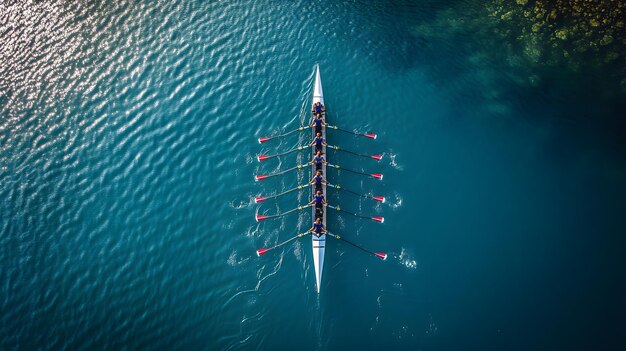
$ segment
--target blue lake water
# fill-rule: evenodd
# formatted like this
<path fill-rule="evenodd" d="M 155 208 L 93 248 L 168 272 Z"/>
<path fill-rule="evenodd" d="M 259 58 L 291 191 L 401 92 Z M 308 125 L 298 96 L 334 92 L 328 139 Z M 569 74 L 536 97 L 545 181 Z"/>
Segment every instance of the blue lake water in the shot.
<path fill-rule="evenodd" d="M 460 31 L 441 24 L 451 9 L 460 6 L 481 9 L 481 3 L 393 2 L 210 2 L 186 1 L 45 2 L 0 4 L 0 349 L 277 349 L 336 350 L 377 348 L 398 350 L 521 349 L 618 349 L 624 342 L 626 303 L 624 299 L 626 211 L 624 97 L 598 85 L 602 77 L 552 71 L 541 73 L 539 85 L 530 67 L 505 65 L 499 48 L 480 41 L 486 34 Z M 309 200 L 308 191 L 255 205 L 252 197 L 288 189 L 310 177 L 307 171 L 255 183 L 252 176 L 291 167 L 308 156 L 295 154 L 258 164 L 256 154 L 279 152 L 308 141 L 308 133 L 259 145 L 255 138 L 297 128 L 307 117 L 316 63 L 320 65 L 329 121 L 350 130 L 378 132 L 378 140 L 364 140 L 336 131 L 329 132 L 329 142 L 360 152 L 385 154 L 381 163 L 331 151 L 329 158 L 345 167 L 385 174 L 382 182 L 330 169 L 329 180 L 361 192 L 387 196 L 385 205 L 329 190 L 328 201 L 360 213 L 386 216 L 384 225 L 333 212 L 328 219 L 328 228 L 370 249 L 389 253 L 388 261 L 380 261 L 336 240 L 328 241 L 321 293 L 316 293 L 310 239 L 299 240 L 258 258 L 254 250 L 289 238 L 310 226 L 310 212 L 256 224 L 254 214 L 284 211 Z"/>

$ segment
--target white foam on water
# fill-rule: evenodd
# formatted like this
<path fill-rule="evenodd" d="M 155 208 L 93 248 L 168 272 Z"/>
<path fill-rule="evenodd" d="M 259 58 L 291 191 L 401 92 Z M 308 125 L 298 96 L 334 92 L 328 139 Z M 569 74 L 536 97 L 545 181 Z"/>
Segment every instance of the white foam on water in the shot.
<path fill-rule="evenodd" d="M 401 263 L 401 264 L 407 268 L 412 269 L 417 269 L 419 264 L 418 265 L 418 261 L 411 257 L 405 248 L 402 248 L 400 255 L 399 254 L 398 259 Z"/>

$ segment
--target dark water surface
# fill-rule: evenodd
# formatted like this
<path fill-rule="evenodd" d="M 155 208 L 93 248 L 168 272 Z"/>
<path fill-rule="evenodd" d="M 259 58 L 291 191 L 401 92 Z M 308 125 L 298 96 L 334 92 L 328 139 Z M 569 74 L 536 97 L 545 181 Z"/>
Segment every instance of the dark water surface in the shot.
<path fill-rule="evenodd" d="M 564 71 L 537 72 L 523 66 L 511 67 L 483 33 L 465 32 L 444 21 L 448 12 L 460 3 L 412 2 L 253 2 L 150 1 L 2 2 L 0 13 L 0 349 L 293 349 L 330 350 L 363 349 L 451 350 L 470 349 L 620 349 L 625 343 L 625 297 L 626 171 L 624 139 L 623 96 L 589 83 L 603 79 Z M 368 141 L 331 131 L 331 141 L 347 148 L 386 155 L 380 163 L 339 153 L 328 156 L 343 166 L 386 174 L 383 183 L 346 173 L 331 173 L 329 179 L 363 192 L 387 195 L 388 201 L 380 206 L 344 193 L 329 192 L 329 200 L 347 209 L 386 216 L 384 225 L 335 214 L 329 216 L 329 228 L 367 247 L 391 255 L 385 263 L 337 241 L 328 241 L 321 295 L 316 294 L 310 240 L 296 242 L 259 258 L 254 250 L 284 240 L 309 227 L 310 212 L 255 224 L 253 214 L 282 212 L 308 200 L 305 192 L 256 205 L 251 198 L 291 188 L 309 175 L 295 173 L 255 184 L 252 175 L 287 168 L 305 159 L 295 154 L 260 164 L 253 157 L 259 153 L 274 153 L 307 141 L 296 136 L 260 146 L 254 138 L 299 126 L 309 106 L 315 63 L 320 64 L 330 121 L 349 129 L 378 132 L 378 141 Z M 481 10 L 481 2 L 460 4 Z"/>

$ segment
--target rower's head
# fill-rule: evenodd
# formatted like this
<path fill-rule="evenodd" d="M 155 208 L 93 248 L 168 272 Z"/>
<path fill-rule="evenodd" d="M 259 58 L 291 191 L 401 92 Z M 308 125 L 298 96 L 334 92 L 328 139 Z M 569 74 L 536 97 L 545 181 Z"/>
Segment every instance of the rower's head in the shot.
<path fill-rule="evenodd" d="M 321 119 L 321 113 L 317 113 L 317 118 L 320 119 Z"/>
<path fill-rule="evenodd" d="M 320 190 L 318 190 L 316 194 L 317 196 L 321 196 L 322 195 L 322 191 Z"/>
<path fill-rule="evenodd" d="M 317 157 L 321 157 L 322 153 L 321 155 L 321 151 L 317 151 L 316 155 Z"/>
<path fill-rule="evenodd" d="M 316 135 L 317 137 L 321 137 L 322 136 L 320 132 L 319 131 Z"/>
<path fill-rule="evenodd" d="M 316 174 L 316 176 L 322 176 L 322 171 L 318 170 Z"/>
<path fill-rule="evenodd" d="M 315 221 L 315 223 L 320 224 L 321 222 L 321 218 L 319 217 L 317 217 Z"/>

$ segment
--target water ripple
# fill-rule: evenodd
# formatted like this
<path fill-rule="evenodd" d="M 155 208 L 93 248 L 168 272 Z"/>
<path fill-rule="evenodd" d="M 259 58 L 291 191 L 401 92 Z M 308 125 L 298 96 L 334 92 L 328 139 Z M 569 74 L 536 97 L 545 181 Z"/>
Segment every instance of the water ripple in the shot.
<path fill-rule="evenodd" d="M 454 172 L 472 173 L 474 164 L 462 164 L 480 138 L 473 129 L 458 134 L 475 136 L 459 148 L 462 160 L 440 150 L 458 142 L 451 129 L 460 127 L 470 111 L 456 112 L 462 101 L 489 101 L 486 110 L 509 116 L 517 109 L 510 96 L 493 85 L 510 79 L 488 65 L 490 57 L 479 52 L 466 57 L 455 52 L 455 42 L 440 42 L 446 65 L 429 63 L 430 43 L 420 38 L 421 24 L 414 19 L 430 17 L 442 6 L 439 2 L 397 3 L 295 1 L 290 3 L 171 1 L 89 1 L 75 2 L 55 1 L 5 1 L 0 4 L 0 264 L 0 349 L 273 349 L 292 342 L 319 348 L 385 346 L 398 349 L 418 349 L 425 345 L 416 336 L 421 327 L 431 333 L 451 321 L 430 318 L 424 306 L 443 299 L 418 295 L 433 288 L 416 279 L 430 259 L 421 245 L 441 254 L 422 230 L 406 230 L 430 221 L 444 227 L 452 221 L 436 217 L 442 201 L 430 192 L 449 177 L 438 166 L 455 159 Z M 255 224 L 254 213 L 278 213 L 310 200 L 306 191 L 256 205 L 253 196 L 275 194 L 309 180 L 307 171 L 254 183 L 253 174 L 274 172 L 308 161 L 308 155 L 292 154 L 259 164 L 254 157 L 260 153 L 273 154 L 308 142 L 308 133 L 259 145 L 255 138 L 291 130 L 307 119 L 316 62 L 321 64 L 330 121 L 351 130 L 378 132 L 378 141 L 333 134 L 343 147 L 386 154 L 383 162 L 367 164 L 341 153 L 328 154 L 342 166 L 385 173 L 385 182 L 372 182 L 344 172 L 329 174 L 351 189 L 388 198 L 384 205 L 343 193 L 330 193 L 329 198 L 346 208 L 367 214 L 382 213 L 389 219 L 381 226 L 336 213 L 329 216 L 332 229 L 368 248 L 386 250 L 397 259 L 381 263 L 336 240 L 328 242 L 322 294 L 316 293 L 309 240 L 296 241 L 258 258 L 255 249 L 275 245 L 310 227 L 309 211 Z M 447 228 L 432 231 L 446 239 L 445 247 L 459 238 L 445 236 Z M 460 74 L 437 85 L 436 78 L 450 77 L 449 69 Z M 620 166 L 608 178 L 620 180 Z M 432 169 L 441 171 L 440 179 L 432 180 Z M 541 130 L 543 143 L 551 132 Z M 528 146 L 537 155 L 544 149 Z M 505 143 L 501 150 L 515 152 Z"/>

